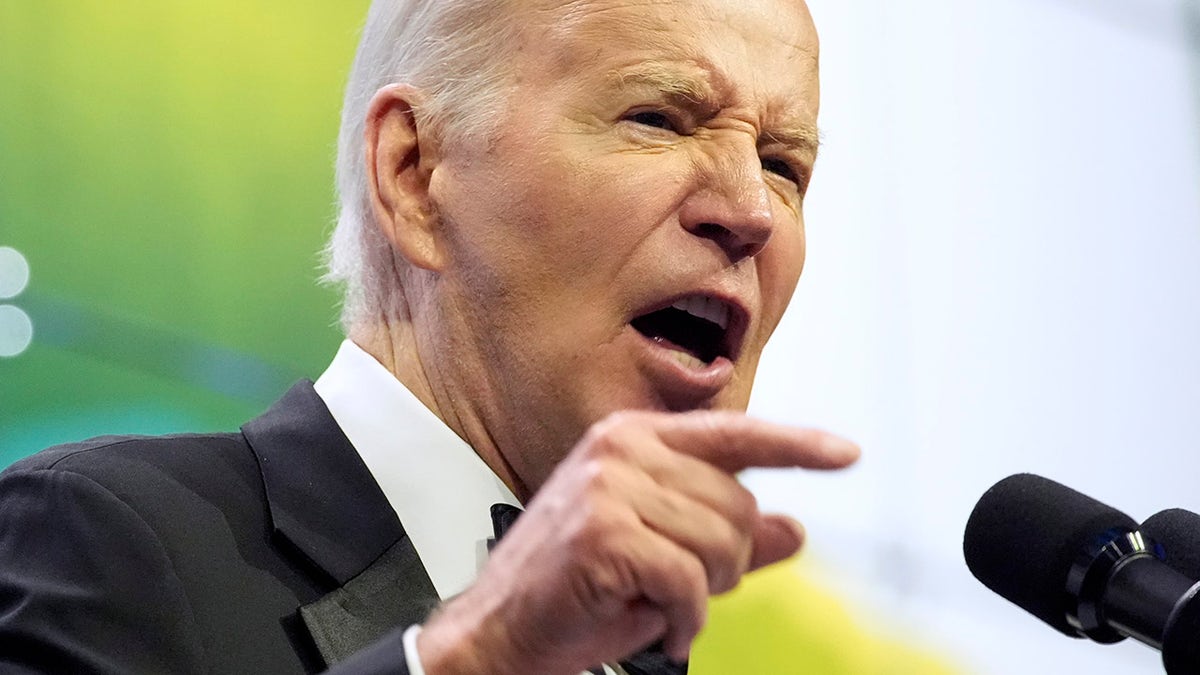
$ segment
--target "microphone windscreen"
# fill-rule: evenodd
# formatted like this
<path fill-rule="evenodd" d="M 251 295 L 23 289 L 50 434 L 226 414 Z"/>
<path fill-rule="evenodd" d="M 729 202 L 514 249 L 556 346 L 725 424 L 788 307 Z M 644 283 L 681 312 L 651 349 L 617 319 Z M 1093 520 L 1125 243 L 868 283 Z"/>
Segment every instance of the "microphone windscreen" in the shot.
<path fill-rule="evenodd" d="M 1145 521 L 1139 529 L 1145 535 L 1163 547 L 1165 554 L 1165 562 L 1174 569 L 1192 580 L 1200 580 L 1200 515 L 1183 509 L 1176 509 L 1165 510 L 1155 514 Z"/>
<path fill-rule="evenodd" d="M 1066 619 L 1074 604 L 1067 591 L 1068 576 L 1072 568 L 1088 550 L 1110 530 L 1134 531 L 1138 526 L 1130 517 L 1098 501 L 1051 480 L 1031 474 L 1016 474 L 997 483 L 980 498 L 967 523 L 963 545 L 966 562 L 974 576 L 989 588 L 1068 636 L 1081 637 Z"/>

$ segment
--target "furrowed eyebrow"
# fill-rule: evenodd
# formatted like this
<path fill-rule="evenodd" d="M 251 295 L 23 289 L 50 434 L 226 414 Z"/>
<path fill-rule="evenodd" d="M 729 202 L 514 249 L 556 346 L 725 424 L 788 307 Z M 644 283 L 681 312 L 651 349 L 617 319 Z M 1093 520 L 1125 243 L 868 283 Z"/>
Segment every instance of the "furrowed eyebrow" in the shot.
<path fill-rule="evenodd" d="M 762 134 L 761 141 L 767 143 L 775 143 L 816 154 L 820 147 L 820 133 L 816 126 L 804 122 L 792 125 L 780 126 L 766 131 Z"/>
<path fill-rule="evenodd" d="M 639 86 L 649 87 L 670 96 L 684 99 L 692 103 L 719 109 L 718 93 L 707 76 L 710 70 L 702 66 L 703 75 L 681 72 L 677 69 L 654 61 L 646 61 L 631 67 L 613 71 L 609 75 L 609 80 L 618 88 L 629 88 Z M 820 132 L 815 125 L 800 122 L 792 124 L 782 124 L 764 131 L 760 139 L 761 143 L 776 143 L 816 155 L 820 146 Z M 723 81 L 717 85 L 726 85 Z"/>
<path fill-rule="evenodd" d="M 635 66 L 610 73 L 609 78 L 619 88 L 628 88 L 639 85 L 649 87 L 669 95 L 681 98 L 697 104 L 715 104 L 716 93 L 708 81 L 704 78 L 683 73 L 655 62 L 644 62 Z"/>

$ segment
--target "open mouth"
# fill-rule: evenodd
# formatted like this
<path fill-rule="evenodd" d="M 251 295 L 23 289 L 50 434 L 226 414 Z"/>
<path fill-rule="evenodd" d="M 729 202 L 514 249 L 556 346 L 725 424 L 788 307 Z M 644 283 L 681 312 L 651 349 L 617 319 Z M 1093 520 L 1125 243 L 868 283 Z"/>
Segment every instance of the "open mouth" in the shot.
<path fill-rule="evenodd" d="M 740 310 L 721 300 L 703 295 L 693 295 L 676 300 L 669 306 L 639 316 L 631 322 L 633 328 L 649 339 L 664 347 L 686 353 L 705 364 L 711 364 L 720 357 L 735 358 L 736 341 L 734 335 L 736 331 L 730 328 L 742 323 Z"/>

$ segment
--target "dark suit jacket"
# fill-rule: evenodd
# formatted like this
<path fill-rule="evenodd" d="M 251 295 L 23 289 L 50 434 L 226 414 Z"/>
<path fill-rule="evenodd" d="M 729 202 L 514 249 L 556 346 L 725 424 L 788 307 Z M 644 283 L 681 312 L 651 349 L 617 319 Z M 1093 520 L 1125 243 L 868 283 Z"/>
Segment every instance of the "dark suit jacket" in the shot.
<path fill-rule="evenodd" d="M 437 601 L 436 593 L 387 499 L 308 381 L 295 385 L 273 408 L 235 433 L 157 437 L 106 437 L 48 450 L 15 464 L 0 474 L 0 671 L 24 673 L 295 673 L 320 671 L 333 664 L 340 673 L 407 673 L 401 641 L 403 627 L 423 620 Z"/>

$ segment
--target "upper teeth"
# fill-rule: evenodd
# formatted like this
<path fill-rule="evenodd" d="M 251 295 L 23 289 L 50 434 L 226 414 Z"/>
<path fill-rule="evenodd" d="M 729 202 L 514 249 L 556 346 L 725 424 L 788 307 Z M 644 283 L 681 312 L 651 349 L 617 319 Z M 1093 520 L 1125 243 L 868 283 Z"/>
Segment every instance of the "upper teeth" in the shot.
<path fill-rule="evenodd" d="M 714 298 L 702 296 L 691 296 L 675 302 L 672 307 L 716 324 L 723 330 L 727 328 L 730 315 L 730 307 L 723 302 Z"/>

